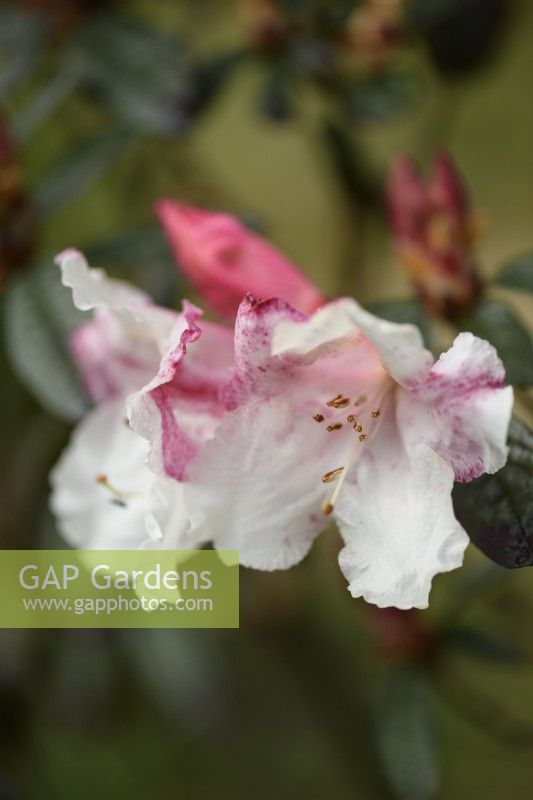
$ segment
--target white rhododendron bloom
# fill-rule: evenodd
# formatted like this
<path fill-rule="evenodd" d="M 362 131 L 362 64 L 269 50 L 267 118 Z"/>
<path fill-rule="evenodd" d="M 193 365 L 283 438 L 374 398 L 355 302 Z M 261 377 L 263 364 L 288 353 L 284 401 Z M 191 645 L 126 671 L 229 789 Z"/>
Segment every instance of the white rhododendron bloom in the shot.
<path fill-rule="evenodd" d="M 227 375 L 200 365 L 207 358 L 215 361 L 216 343 L 200 335 L 199 312 L 188 314 L 189 326 L 164 355 L 157 375 L 128 401 L 130 423 L 150 444 L 149 466 L 157 473 L 175 478 L 165 486 L 163 514 L 174 504 L 185 504 L 191 538 L 199 542 L 212 541 L 218 549 L 239 549 L 242 564 L 262 570 L 285 569 L 301 561 L 333 513 L 345 542 L 339 561 L 352 593 L 380 606 L 426 607 L 433 575 L 459 567 L 469 538 L 454 516 L 451 495 L 454 478 L 464 482 L 502 467 L 507 457 L 506 438 L 513 398 L 512 389 L 504 386 L 504 369 L 492 345 L 467 333 L 459 334 L 450 350 L 435 363 L 414 326 L 394 324 L 375 317 L 347 298 L 326 305 L 308 318 L 279 299 L 259 302 L 249 296 L 241 303 L 235 327 L 233 364 Z"/>
<path fill-rule="evenodd" d="M 77 308 L 94 311 L 94 317 L 74 332 L 72 348 L 89 393 L 98 404 L 79 425 L 52 475 L 52 505 L 66 539 L 78 547 L 144 547 L 189 548 L 211 542 L 218 549 L 238 549 L 242 565 L 264 570 L 285 569 L 298 563 L 333 516 L 345 543 L 338 559 L 352 595 L 382 606 L 426 608 L 433 575 L 459 567 L 469 538 L 454 516 L 451 493 L 454 480 L 466 481 L 501 468 L 507 459 L 506 439 L 513 399 L 512 387 L 506 387 L 503 365 L 490 343 L 462 332 L 435 363 L 415 326 L 388 322 L 371 315 L 349 298 L 328 303 L 308 317 L 281 299 L 259 301 L 249 294 L 240 304 L 234 330 L 201 320 L 201 311 L 185 300 L 182 314 L 155 306 L 144 293 L 88 267 L 81 253 L 70 249 L 58 257 L 65 285 L 71 287 Z"/>

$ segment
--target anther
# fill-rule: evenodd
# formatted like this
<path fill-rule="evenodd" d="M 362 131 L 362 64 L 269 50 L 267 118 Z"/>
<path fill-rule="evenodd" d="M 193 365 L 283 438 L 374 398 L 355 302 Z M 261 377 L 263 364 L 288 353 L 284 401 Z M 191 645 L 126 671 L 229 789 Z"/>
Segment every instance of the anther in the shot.
<path fill-rule="evenodd" d="M 323 415 L 319 413 L 315 413 L 312 418 L 317 422 L 319 423 L 323 422 L 325 418 L 324 415 Z"/>
<path fill-rule="evenodd" d="M 352 423 L 356 422 L 356 418 L 353 414 L 349 414 L 351 415 L 348 415 L 347 420 L 348 423 Z"/>
<path fill-rule="evenodd" d="M 329 407 L 334 407 L 336 403 L 342 400 L 342 394 L 338 394 L 330 400 L 325 404 Z"/>
<path fill-rule="evenodd" d="M 335 423 L 327 426 L 327 432 L 331 432 L 339 430 L 343 427 L 342 423 Z"/>
<path fill-rule="evenodd" d="M 336 400 L 331 404 L 332 406 L 333 407 L 337 409 L 344 408 L 349 404 L 350 400 L 349 398 L 345 397 L 341 397 L 340 399 Z"/>
<path fill-rule="evenodd" d="M 354 431 L 358 433 L 360 433 L 362 432 L 362 428 L 361 424 L 357 423 L 355 423 L 353 427 Z"/>
<path fill-rule="evenodd" d="M 373 409 L 371 413 L 372 418 L 378 418 L 380 415 L 381 414 L 380 409 Z"/>
<path fill-rule="evenodd" d="M 322 483 L 329 483 L 336 479 L 342 472 L 344 468 L 340 466 L 340 468 L 335 469 L 326 473 L 322 477 Z"/>
<path fill-rule="evenodd" d="M 368 439 L 368 435 L 366 434 L 360 434 L 359 439 L 360 442 L 366 441 Z"/>
<path fill-rule="evenodd" d="M 324 501 L 322 504 L 321 508 L 322 512 L 324 515 L 328 515 L 332 513 L 334 507 L 332 503 L 329 501 Z"/>

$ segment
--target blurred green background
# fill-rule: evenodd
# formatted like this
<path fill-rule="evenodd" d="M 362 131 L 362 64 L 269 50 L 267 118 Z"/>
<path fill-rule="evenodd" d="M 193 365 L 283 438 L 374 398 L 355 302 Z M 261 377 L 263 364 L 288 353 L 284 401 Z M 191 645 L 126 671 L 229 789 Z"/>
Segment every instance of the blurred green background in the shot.
<path fill-rule="evenodd" d="M 286 87 L 276 71 L 279 51 L 261 51 L 250 32 L 268 4 L 207 0 L 135 0 L 113 3 L 68 2 L 0 3 L 1 110 L 15 140 L 24 193 L 38 210 L 28 257 L 10 262 L 1 312 L 5 324 L 11 292 L 22 286 L 29 330 L 23 352 L 13 356 L 13 340 L 1 354 L 0 534 L 3 547 L 62 546 L 47 508 L 47 473 L 67 439 L 69 426 L 59 413 L 68 393 L 56 398 L 52 384 L 66 380 L 64 338 L 68 325 L 46 293 L 52 255 L 70 245 L 95 253 L 94 264 L 131 279 L 170 305 L 191 292 L 179 277 L 153 217 L 152 202 L 161 195 L 238 214 L 284 250 L 329 295 L 352 293 L 362 304 L 411 295 L 411 289 L 396 260 L 378 197 L 392 157 L 409 152 L 424 167 L 437 147 L 451 151 L 469 187 L 474 207 L 487 216 L 486 230 L 479 249 L 480 270 L 487 278 L 508 259 L 533 246 L 533 4 L 516 0 L 499 19 L 489 54 L 474 68 L 446 71 L 433 59 L 420 30 L 393 47 L 392 66 L 407 76 L 407 99 L 393 95 L 372 99 L 383 112 L 349 120 L 340 112 L 335 89 L 301 67 L 297 82 Z M 501 571 L 471 546 L 465 569 L 436 579 L 431 610 L 409 617 L 407 640 L 391 646 L 382 621 L 362 601 L 350 599 L 336 565 L 337 534 L 329 530 L 303 564 L 287 573 L 242 573 L 240 631 L 10 631 L 0 632 L 0 798 L 206 798 L 410 798 L 529 797 L 533 751 L 533 584 L 530 571 Z M 61 61 L 98 14 L 162 33 L 170 41 L 168 52 L 157 40 L 145 64 L 137 51 L 92 31 L 92 73 L 74 81 L 76 59 Z M 346 137 L 358 167 L 355 191 L 348 191 L 331 137 L 332 126 Z M 496 289 L 527 323 L 533 308 L 523 295 Z M 45 374 L 36 387 L 24 375 L 36 371 L 42 355 Z M 158 117 L 160 95 L 174 111 L 170 121 Z M 437 337 L 445 343 L 451 328 L 438 322 Z M 428 0 L 438 17 L 447 0 Z M 153 76 L 148 67 L 155 62 L 165 74 Z M 8 69 L 26 56 L 14 78 Z M 475 16 L 483 4 L 468 2 Z M 461 19 L 452 34 L 460 39 Z"/>

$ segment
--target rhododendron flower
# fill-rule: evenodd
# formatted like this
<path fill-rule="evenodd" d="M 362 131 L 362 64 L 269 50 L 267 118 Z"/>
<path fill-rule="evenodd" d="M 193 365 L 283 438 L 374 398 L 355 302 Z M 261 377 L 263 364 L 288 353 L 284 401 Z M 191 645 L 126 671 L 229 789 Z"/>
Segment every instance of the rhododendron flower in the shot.
<path fill-rule="evenodd" d="M 175 337 L 188 330 L 187 318 L 194 307 L 186 304 L 182 314 L 155 306 L 146 294 L 124 282 L 109 279 L 103 271 L 89 268 L 82 254 L 75 250 L 67 250 L 57 258 L 64 285 L 72 289 L 74 303 L 81 311 L 94 310 L 93 316 L 74 331 L 71 340 L 72 351 L 91 398 L 99 403 L 78 425 L 69 444 L 51 474 L 52 493 L 51 504 L 64 537 L 73 545 L 87 548 L 186 547 L 187 522 L 181 505 L 173 503 L 171 524 L 165 526 L 166 538 L 161 537 L 161 523 L 171 523 L 164 517 L 158 504 L 153 518 L 150 498 L 157 499 L 167 479 L 157 480 L 144 464 L 148 449 L 145 441 L 130 429 L 126 416 L 125 399 L 130 392 L 142 386 L 157 370 L 161 356 Z M 217 341 L 227 338 L 229 342 L 225 363 L 231 364 L 231 334 L 215 325 L 206 325 L 203 346 L 209 350 L 209 370 L 215 358 L 224 359 L 224 347 L 213 348 L 210 344 L 211 331 L 218 334 Z M 193 426 L 195 431 L 198 423 L 195 418 Z"/>
<path fill-rule="evenodd" d="M 185 503 L 190 541 L 212 541 L 217 548 L 239 550 L 242 565 L 267 570 L 291 567 L 304 557 L 332 513 L 346 544 L 340 554 L 340 566 L 348 580 L 350 592 L 380 606 L 426 607 L 433 575 L 460 566 L 468 537 L 454 516 L 451 493 L 454 478 L 462 482 L 499 469 L 506 462 L 506 437 L 512 403 L 512 389 L 504 386 L 504 369 L 492 345 L 464 332 L 435 363 L 414 326 L 394 324 L 374 317 L 348 298 L 331 303 L 308 317 L 281 300 L 256 301 L 250 295 L 241 304 L 235 325 L 234 362 L 230 373 L 208 374 L 196 367 L 195 349 L 202 347 L 198 311 L 188 314 L 187 325 L 165 354 L 156 377 L 127 401 L 131 426 L 150 442 L 149 466 L 159 474 L 173 477 L 155 503 L 157 520 L 172 517 L 172 507 Z"/>
<path fill-rule="evenodd" d="M 249 291 L 260 297 L 281 297 L 302 311 L 308 313 L 314 310 L 326 301 L 315 285 L 283 254 L 255 233 L 251 232 L 236 218 L 228 214 L 211 212 L 177 203 L 168 199 L 159 201 L 156 205 L 157 213 L 180 268 L 209 305 L 223 317 L 233 321 L 241 300 Z"/>
<path fill-rule="evenodd" d="M 451 316 L 468 307 L 479 293 L 480 284 L 475 265 L 473 248 L 478 222 L 471 210 L 466 188 L 451 159 L 443 152 L 435 157 L 432 174 L 425 185 L 410 158 L 404 157 L 396 159 L 390 171 L 387 194 L 390 222 L 399 258 L 417 288 L 422 300 L 433 310 L 446 316 Z"/>

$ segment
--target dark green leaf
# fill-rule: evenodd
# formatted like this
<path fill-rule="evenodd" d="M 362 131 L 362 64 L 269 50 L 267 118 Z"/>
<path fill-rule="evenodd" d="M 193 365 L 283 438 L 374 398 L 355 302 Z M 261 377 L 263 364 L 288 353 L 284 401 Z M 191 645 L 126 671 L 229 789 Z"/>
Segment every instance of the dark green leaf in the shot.
<path fill-rule="evenodd" d="M 39 182 L 35 192 L 35 198 L 38 208 L 43 212 L 48 213 L 54 211 L 82 193 L 90 184 L 104 173 L 123 153 L 126 146 L 131 140 L 125 134 L 118 132 L 107 132 L 95 138 L 84 142 L 61 158 Z"/>
<path fill-rule="evenodd" d="M 188 97 L 182 98 L 181 107 L 183 116 L 191 118 L 204 110 L 213 102 L 237 69 L 245 62 L 249 55 L 246 50 L 238 50 L 221 54 L 197 67 L 193 74 L 192 90 Z"/>
<path fill-rule="evenodd" d="M 293 74 L 290 65 L 285 61 L 281 61 L 277 66 L 270 71 L 261 90 L 260 97 L 260 107 L 265 116 L 271 120 L 277 122 L 282 122 L 288 120 L 292 115 L 292 101 L 291 94 Z"/>
<path fill-rule="evenodd" d="M 446 636 L 445 640 L 448 646 L 463 653 L 494 663 L 508 664 L 520 662 L 524 657 L 523 651 L 515 644 L 502 635 L 491 631 L 466 626 L 453 628 Z"/>
<path fill-rule="evenodd" d="M 509 4 L 506 0 L 410 0 L 407 6 L 408 18 L 411 23 L 425 38 L 433 59 L 440 70 L 448 76 L 459 76 L 485 64 L 503 30 Z"/>
<path fill-rule="evenodd" d="M 527 253 L 518 257 L 502 268 L 495 278 L 495 283 L 510 288 L 524 291 L 533 292 L 533 253 Z"/>
<path fill-rule="evenodd" d="M 105 265 L 106 269 L 111 267 L 116 271 L 123 272 L 125 277 L 132 279 L 155 299 L 160 304 L 173 305 L 178 285 L 178 272 L 160 228 L 154 226 L 123 232 L 105 241 L 99 242 L 85 248 L 85 252 L 89 262 L 98 265 Z"/>
<path fill-rule="evenodd" d="M 506 368 L 506 376 L 509 383 L 518 386 L 528 386 L 533 385 L 533 349 L 531 335 L 508 307 L 499 301 L 488 299 L 481 299 L 472 310 L 458 320 L 458 327 L 462 330 L 467 330 L 482 338 L 486 339 L 494 345 Z"/>
<path fill-rule="evenodd" d="M 381 707 L 378 722 L 378 746 L 385 774 L 395 795 L 401 800 L 429 800 L 434 796 L 437 786 L 439 769 L 437 751 L 434 736 L 430 704 L 431 699 L 424 674 L 414 668 L 405 665 L 389 669 L 380 693 Z"/>
<path fill-rule="evenodd" d="M 362 122 L 386 122 L 392 117 L 405 110 L 408 105 L 412 103 L 415 95 L 415 89 L 412 76 L 402 73 L 395 73 L 381 74 L 364 81 L 348 85 L 343 92 L 345 112 L 351 120 Z"/>
<path fill-rule="evenodd" d="M 40 62 L 43 51 L 45 29 L 40 19 L 34 15 L 8 8 L 0 9 L 0 97 L 4 96 L 15 89 L 35 71 Z"/>
<path fill-rule="evenodd" d="M 49 412 L 64 419 L 73 420 L 81 416 L 86 407 L 86 401 L 68 350 L 67 335 L 84 317 L 74 309 L 69 291 L 60 284 L 59 271 L 49 262 L 30 271 L 12 287 L 6 296 L 5 323 L 6 349 L 13 369 L 22 382 Z"/>
<path fill-rule="evenodd" d="M 353 138 L 345 128 L 333 121 L 328 121 L 324 129 L 325 142 L 330 155 L 332 164 L 342 184 L 357 210 L 368 207 L 380 207 L 382 203 L 382 192 L 369 173 L 366 163 L 355 143 Z"/>
<path fill-rule="evenodd" d="M 533 565 L 533 432 L 517 420 L 512 420 L 509 434 L 509 456 L 506 466 L 494 475 L 485 475 L 468 484 L 456 484 L 453 495 L 456 515 L 474 543 L 484 554 L 503 567 L 514 568 Z"/>
<path fill-rule="evenodd" d="M 108 105 L 111 112 L 140 132 L 175 133 L 181 126 L 179 98 L 188 92 L 191 79 L 190 71 L 186 65 L 182 44 L 174 38 L 156 29 L 123 21 L 108 15 L 95 17 L 83 28 L 77 44 L 79 55 L 84 59 L 86 75 L 92 87 L 100 91 L 102 100 Z"/>
<path fill-rule="evenodd" d="M 409 323 L 418 327 L 422 334 L 426 346 L 431 349 L 431 333 L 429 320 L 421 303 L 417 299 L 409 298 L 385 301 L 379 301 L 368 306 L 368 310 L 377 316 L 390 321 L 400 323 Z"/>
<path fill-rule="evenodd" d="M 60 61 L 53 72 L 45 76 L 44 83 L 34 91 L 30 101 L 17 117 L 15 123 L 15 131 L 20 138 L 25 139 L 43 122 L 56 111 L 56 110 L 75 87 L 81 75 L 82 65 L 70 50 Z"/>

